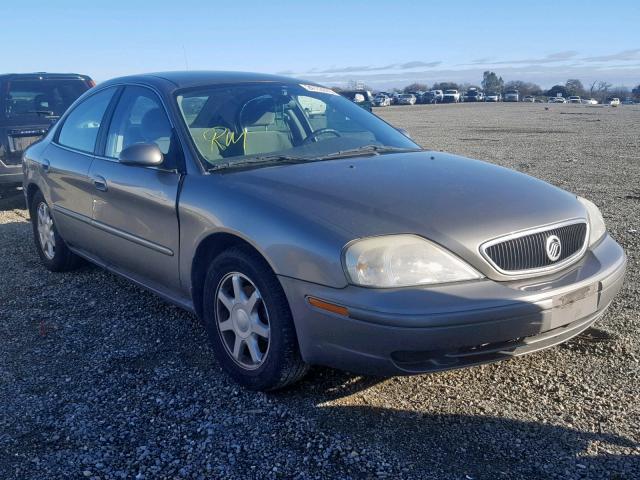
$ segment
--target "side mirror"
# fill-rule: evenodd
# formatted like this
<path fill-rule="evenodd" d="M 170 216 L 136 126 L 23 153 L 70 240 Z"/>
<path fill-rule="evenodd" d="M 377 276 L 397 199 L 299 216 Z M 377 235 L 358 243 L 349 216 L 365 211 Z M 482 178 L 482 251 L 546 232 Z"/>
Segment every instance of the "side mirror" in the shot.
<path fill-rule="evenodd" d="M 413 140 L 413 139 L 407 130 L 402 128 L 397 128 L 398 131 L 405 136 L 410 139 Z"/>
<path fill-rule="evenodd" d="M 139 144 L 134 144 L 122 150 L 119 156 L 119 162 L 127 165 L 150 166 L 157 166 L 163 164 L 163 155 L 158 146 L 154 143 L 150 144 L 141 143 Z"/>

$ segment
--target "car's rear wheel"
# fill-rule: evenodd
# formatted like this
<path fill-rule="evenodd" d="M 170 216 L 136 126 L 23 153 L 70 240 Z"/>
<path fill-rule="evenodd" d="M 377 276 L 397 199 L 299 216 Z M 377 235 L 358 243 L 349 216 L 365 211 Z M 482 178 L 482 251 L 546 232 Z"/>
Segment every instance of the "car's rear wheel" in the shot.
<path fill-rule="evenodd" d="M 34 196 L 30 208 L 30 213 L 36 247 L 41 260 L 45 267 L 52 271 L 65 271 L 70 270 L 76 267 L 80 260 L 68 247 L 58 232 L 56 228 L 51 210 L 42 193 L 38 191 Z"/>
<path fill-rule="evenodd" d="M 285 294 L 276 276 L 262 257 L 247 247 L 234 247 L 224 252 L 213 260 L 207 272 L 204 288 L 204 318 L 206 329 L 216 357 L 225 372 L 246 388 L 263 391 L 279 389 L 295 382 L 302 378 L 308 369 L 300 355 L 294 324 Z"/>

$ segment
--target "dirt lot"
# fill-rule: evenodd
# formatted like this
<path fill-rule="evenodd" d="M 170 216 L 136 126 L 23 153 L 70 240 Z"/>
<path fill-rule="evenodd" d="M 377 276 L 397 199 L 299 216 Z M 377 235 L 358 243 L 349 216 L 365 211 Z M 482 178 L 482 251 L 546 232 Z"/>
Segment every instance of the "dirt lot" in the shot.
<path fill-rule="evenodd" d="M 464 104 L 385 108 L 376 112 L 397 126 L 406 128 L 425 147 L 471 156 L 520 170 L 592 199 L 601 207 L 611 233 L 625 247 L 629 262 L 626 286 L 597 327 L 566 345 L 515 360 L 465 370 L 417 377 L 385 379 L 363 378 L 318 367 L 293 390 L 267 395 L 242 391 L 223 376 L 206 343 L 205 334 L 195 318 L 116 277 L 90 265 L 68 274 L 51 274 L 40 266 L 32 242 L 28 217 L 19 199 L 1 201 L 0 227 L 0 478 L 296 478 L 552 479 L 640 479 L 640 195 L 640 107 L 594 107 L 575 105 L 505 104 Z"/>

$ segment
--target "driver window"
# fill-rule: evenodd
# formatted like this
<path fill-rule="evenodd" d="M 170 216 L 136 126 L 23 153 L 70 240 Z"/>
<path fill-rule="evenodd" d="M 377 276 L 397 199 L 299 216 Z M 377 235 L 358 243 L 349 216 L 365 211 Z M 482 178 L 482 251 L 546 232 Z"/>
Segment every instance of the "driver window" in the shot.
<path fill-rule="evenodd" d="M 148 89 L 142 87 L 128 86 L 119 101 L 112 120 L 107 137 L 105 157 L 118 158 L 123 149 L 137 143 L 155 143 L 167 158 L 171 148 L 172 129 L 164 109 L 156 95 Z"/>

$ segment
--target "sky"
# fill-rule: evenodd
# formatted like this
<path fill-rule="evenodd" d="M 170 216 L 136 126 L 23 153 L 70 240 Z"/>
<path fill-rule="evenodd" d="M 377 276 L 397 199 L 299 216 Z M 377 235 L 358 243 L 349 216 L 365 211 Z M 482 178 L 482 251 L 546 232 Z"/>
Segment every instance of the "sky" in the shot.
<path fill-rule="evenodd" d="M 230 2 L 181 0 L 177 1 L 101 0 L 31 0 L 23 2 L 4 0 L 0 6 L 2 72 L 25 72 L 40 71 L 85 73 L 99 82 L 118 76 L 146 72 L 176 70 L 234 70 L 284 74 L 338 86 L 357 79 L 375 88 L 401 87 L 416 81 L 430 84 L 440 81 L 479 83 L 485 70 L 492 70 L 506 80 L 532 81 L 546 88 L 571 78 L 581 79 L 585 85 L 598 79 L 629 87 L 640 85 L 640 0 L 583 1 L 465 1 L 450 2 L 408 1 L 339 1 L 247 0 Z"/>

